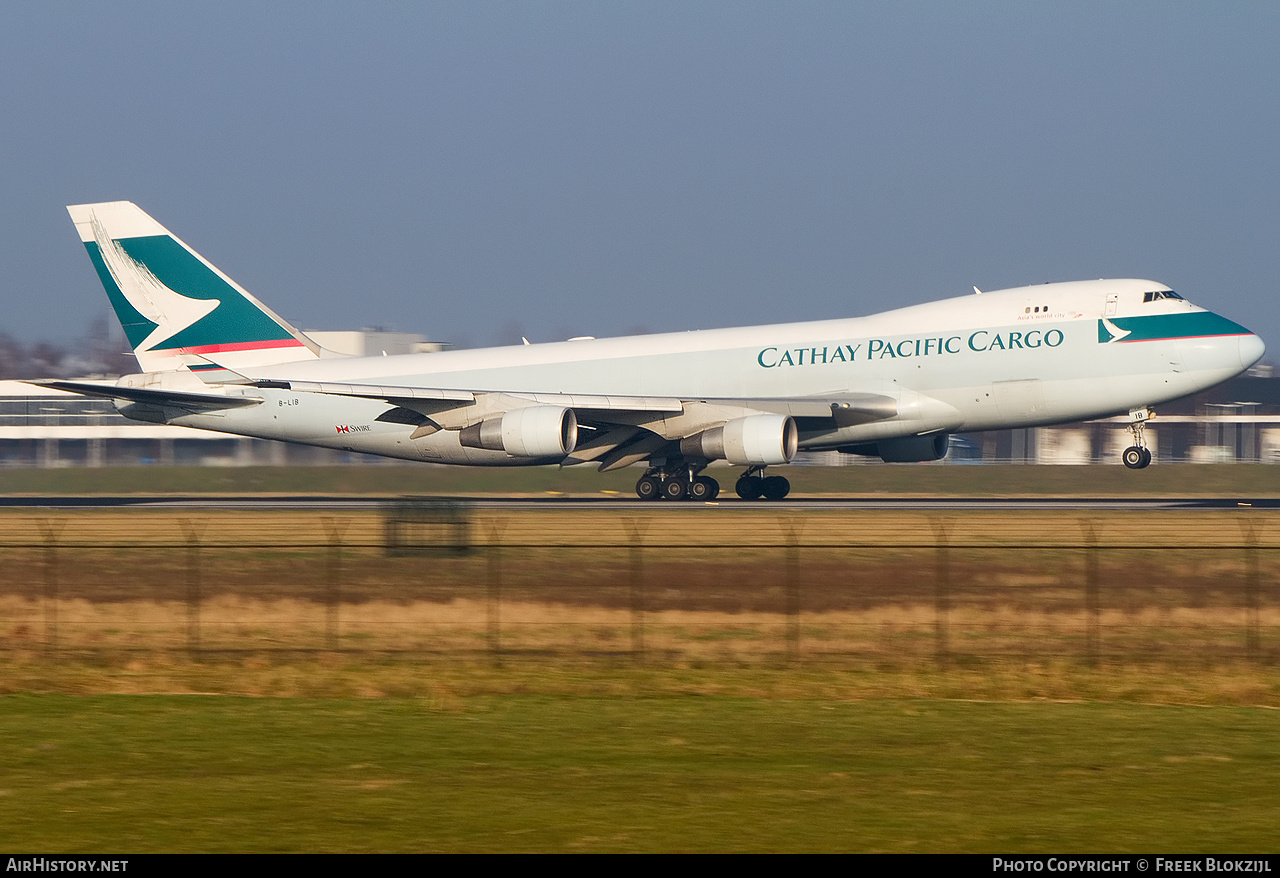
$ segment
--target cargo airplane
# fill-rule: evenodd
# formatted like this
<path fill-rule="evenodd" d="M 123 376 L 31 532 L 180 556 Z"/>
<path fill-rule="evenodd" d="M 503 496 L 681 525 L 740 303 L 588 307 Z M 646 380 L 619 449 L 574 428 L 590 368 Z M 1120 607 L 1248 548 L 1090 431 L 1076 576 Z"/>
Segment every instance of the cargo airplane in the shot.
<path fill-rule="evenodd" d="M 789 463 L 800 450 L 833 450 L 897 462 L 934 461 L 946 455 L 949 434 L 1035 426 L 1128 414 L 1134 443 L 1122 453 L 1125 466 L 1142 469 L 1152 461 L 1142 433 L 1154 405 L 1211 387 L 1246 370 L 1264 355 L 1264 343 L 1247 328 L 1185 300 L 1162 283 L 1133 279 L 1051 283 L 968 295 L 857 318 L 381 357 L 350 357 L 328 351 L 300 332 L 129 201 L 70 206 L 69 212 L 143 371 L 114 382 L 43 381 L 46 386 L 111 400 L 127 418 L 435 463 L 474 465 L 596 465 L 601 472 L 643 463 L 635 493 L 643 499 L 714 499 L 720 486 L 703 471 L 716 460 L 744 468 L 735 489 L 742 499 L 782 499 L 791 487 L 785 477 L 765 474 L 766 467 Z"/>

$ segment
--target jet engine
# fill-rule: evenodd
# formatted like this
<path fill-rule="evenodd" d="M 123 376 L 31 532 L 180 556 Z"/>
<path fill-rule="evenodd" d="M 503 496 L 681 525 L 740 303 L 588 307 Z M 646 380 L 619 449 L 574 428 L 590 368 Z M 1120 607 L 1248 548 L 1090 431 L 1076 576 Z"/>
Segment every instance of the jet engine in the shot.
<path fill-rule="evenodd" d="M 934 433 L 926 435 L 903 437 L 883 440 L 873 443 L 859 445 L 843 446 L 837 449 L 842 453 L 878 456 L 885 462 L 922 462 L 939 460 L 946 456 L 949 444 L 949 433 Z"/>
<path fill-rule="evenodd" d="M 798 430 L 792 417 L 778 414 L 759 414 L 737 419 L 680 440 L 681 453 L 686 457 L 710 460 L 724 459 L 735 465 L 759 465 L 782 464 L 790 462 L 798 448 Z"/>
<path fill-rule="evenodd" d="M 460 444 L 467 447 L 501 451 L 516 457 L 562 457 L 573 451 L 577 444 L 578 424 L 573 410 L 565 407 L 547 406 L 530 406 L 513 410 L 462 429 L 459 434 Z"/>

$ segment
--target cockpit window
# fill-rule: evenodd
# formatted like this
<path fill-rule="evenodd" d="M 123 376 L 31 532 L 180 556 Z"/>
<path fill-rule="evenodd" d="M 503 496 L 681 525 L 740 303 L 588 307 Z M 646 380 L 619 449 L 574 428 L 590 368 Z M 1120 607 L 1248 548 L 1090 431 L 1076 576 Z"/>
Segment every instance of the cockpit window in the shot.
<path fill-rule="evenodd" d="M 1147 303 L 1162 299 L 1182 300 L 1184 298 L 1175 292 L 1170 290 L 1145 292 L 1143 302 Z"/>

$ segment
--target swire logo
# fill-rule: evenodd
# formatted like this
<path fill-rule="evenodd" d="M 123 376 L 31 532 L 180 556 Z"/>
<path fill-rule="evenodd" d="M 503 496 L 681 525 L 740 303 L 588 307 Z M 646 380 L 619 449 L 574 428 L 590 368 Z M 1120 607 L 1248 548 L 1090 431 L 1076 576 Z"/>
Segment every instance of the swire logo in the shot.
<path fill-rule="evenodd" d="M 340 434 L 345 434 L 357 432 L 367 432 L 371 431 L 371 425 L 335 425 L 336 432 Z"/>

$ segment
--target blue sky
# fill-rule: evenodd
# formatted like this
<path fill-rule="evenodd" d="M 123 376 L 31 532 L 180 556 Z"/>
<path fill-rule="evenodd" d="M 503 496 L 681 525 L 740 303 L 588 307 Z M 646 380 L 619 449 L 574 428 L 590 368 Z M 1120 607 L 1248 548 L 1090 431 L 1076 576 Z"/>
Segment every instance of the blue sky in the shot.
<path fill-rule="evenodd" d="M 760 323 L 858 315 L 982 289 L 1094 277 L 1152 277 L 1258 331 L 1280 352 L 1277 269 L 1280 264 L 1280 4 L 1268 3 L 466 3 L 9 3 L 0 8 L 0 259 L 6 280 L 0 330 L 27 340 L 74 338 L 107 305 L 63 207 L 74 202 L 132 199 L 265 302 L 305 329 L 382 326 L 469 345 Z"/>

